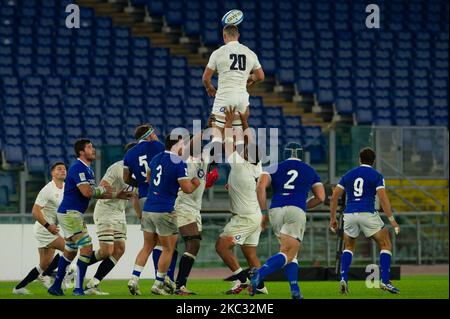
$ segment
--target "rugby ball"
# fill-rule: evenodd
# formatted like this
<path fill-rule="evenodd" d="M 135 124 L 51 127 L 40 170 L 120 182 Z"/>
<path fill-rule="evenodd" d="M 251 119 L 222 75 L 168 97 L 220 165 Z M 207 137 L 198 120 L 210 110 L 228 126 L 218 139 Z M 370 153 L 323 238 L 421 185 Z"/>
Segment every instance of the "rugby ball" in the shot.
<path fill-rule="evenodd" d="M 223 26 L 230 25 L 238 25 L 243 21 L 244 15 L 242 11 L 240 10 L 235 9 L 228 11 L 222 18 L 222 24 Z"/>

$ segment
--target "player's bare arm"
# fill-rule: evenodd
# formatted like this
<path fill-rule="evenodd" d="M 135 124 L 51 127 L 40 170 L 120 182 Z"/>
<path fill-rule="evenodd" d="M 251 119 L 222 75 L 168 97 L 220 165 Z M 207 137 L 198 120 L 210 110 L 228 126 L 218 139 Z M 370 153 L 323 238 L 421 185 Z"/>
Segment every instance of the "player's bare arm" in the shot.
<path fill-rule="evenodd" d="M 205 70 L 203 74 L 202 79 L 204 86 L 207 92 L 208 96 L 213 97 L 215 97 L 216 93 L 216 89 L 212 84 L 212 77 L 215 71 L 207 67 L 205 67 Z"/>
<path fill-rule="evenodd" d="M 32 210 L 32 214 L 33 218 L 37 220 L 42 226 L 46 227 L 47 230 L 54 235 L 57 235 L 59 232 L 56 224 L 49 224 L 44 217 L 43 213 L 42 212 L 42 207 L 36 204 L 34 204 Z"/>
<path fill-rule="evenodd" d="M 391 225 L 394 229 L 396 234 L 399 234 L 400 230 L 400 228 L 393 215 L 393 214 L 390 202 L 385 189 L 384 188 L 380 188 L 377 190 L 377 194 L 379 198 L 381 206 L 389 221 Z"/>
<path fill-rule="evenodd" d="M 142 218 L 142 209 L 139 201 L 139 197 L 137 196 L 132 196 L 131 198 L 131 202 L 134 209 L 139 220 Z"/>
<path fill-rule="evenodd" d="M 325 190 L 323 184 L 319 183 L 320 184 L 317 184 L 312 187 L 312 191 L 314 196 L 307 200 L 307 208 L 310 209 L 315 207 L 321 204 L 325 201 Z"/>
<path fill-rule="evenodd" d="M 191 179 L 184 179 L 178 180 L 180 187 L 184 193 L 189 194 L 193 193 L 198 187 L 200 184 L 200 182 L 198 178 L 195 177 Z"/>
<path fill-rule="evenodd" d="M 337 222 L 336 215 L 338 203 L 339 198 L 343 195 L 344 191 L 343 189 L 339 187 L 335 187 L 330 201 L 330 229 L 334 232 L 338 231 L 337 230 L 338 224 Z"/>
<path fill-rule="evenodd" d="M 266 190 L 270 185 L 271 184 L 270 175 L 266 174 L 261 174 L 258 180 L 256 188 L 258 201 L 259 203 L 260 208 L 263 215 L 261 226 L 263 231 L 266 229 L 269 222 L 267 204 L 266 200 L 267 196 L 266 194 Z"/>
<path fill-rule="evenodd" d="M 128 168 L 124 167 L 123 172 L 123 178 L 125 183 L 129 185 L 134 187 L 138 187 L 139 185 L 137 181 L 132 177 L 132 173 L 131 172 Z"/>
<path fill-rule="evenodd" d="M 110 199 L 119 199 L 126 200 L 130 199 L 133 195 L 133 192 L 127 191 L 126 192 L 126 188 L 118 192 L 113 190 L 112 190 Z M 101 180 L 100 184 L 99 185 L 103 187 L 108 188 L 108 187 L 112 189 L 111 185 L 105 180 Z M 106 195 L 108 194 L 103 194 Z"/>
<path fill-rule="evenodd" d="M 81 193 L 82 193 L 84 197 L 89 198 L 106 199 L 110 199 L 112 194 L 112 190 L 110 186 L 106 187 L 102 186 L 92 187 L 91 185 L 87 184 L 82 184 L 77 186 Z"/>
<path fill-rule="evenodd" d="M 247 81 L 247 88 L 251 86 L 256 83 L 261 82 L 265 79 L 265 75 L 263 69 L 261 68 L 259 68 L 255 70 L 249 75 L 249 77 Z"/>

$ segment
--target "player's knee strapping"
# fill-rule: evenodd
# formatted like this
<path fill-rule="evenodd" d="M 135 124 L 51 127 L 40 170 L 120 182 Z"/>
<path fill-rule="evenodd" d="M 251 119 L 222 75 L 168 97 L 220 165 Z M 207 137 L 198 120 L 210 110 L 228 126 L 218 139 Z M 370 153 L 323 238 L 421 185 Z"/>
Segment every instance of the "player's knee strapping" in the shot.
<path fill-rule="evenodd" d="M 66 241 L 65 244 L 65 250 L 69 252 L 76 252 L 78 251 L 78 247 L 76 243 L 72 242 L 70 242 Z"/>
<path fill-rule="evenodd" d="M 92 243 L 91 237 L 87 234 L 83 236 L 83 237 L 76 241 L 76 244 L 78 248 L 82 248 L 91 245 Z"/>
<path fill-rule="evenodd" d="M 115 233 L 114 236 L 114 241 L 126 241 L 126 235 L 123 233 Z"/>
<path fill-rule="evenodd" d="M 110 244 L 112 245 L 114 241 L 114 236 L 112 232 L 105 232 L 103 233 L 99 233 L 98 236 L 99 241 L 106 244 Z"/>

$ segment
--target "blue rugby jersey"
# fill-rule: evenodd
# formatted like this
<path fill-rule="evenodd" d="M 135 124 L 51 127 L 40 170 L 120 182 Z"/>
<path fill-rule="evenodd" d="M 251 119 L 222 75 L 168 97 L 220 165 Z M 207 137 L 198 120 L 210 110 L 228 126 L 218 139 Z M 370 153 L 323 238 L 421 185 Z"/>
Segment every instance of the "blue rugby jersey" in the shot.
<path fill-rule="evenodd" d="M 84 213 L 87 209 L 89 204 L 90 198 L 85 197 L 78 188 L 78 185 L 87 184 L 95 187 L 95 181 L 94 172 L 91 167 L 87 165 L 78 158 L 69 168 L 65 182 L 65 187 L 62 201 L 57 211 L 59 213 L 65 213 L 69 210 L 75 210 L 79 212 Z"/>
<path fill-rule="evenodd" d="M 383 175 L 369 165 L 364 165 L 364 164 L 349 171 L 342 177 L 337 186 L 346 191 L 346 206 L 344 213 L 366 212 L 375 213 L 375 198 L 377 190 L 381 188 L 385 188 L 385 184 Z"/>
<path fill-rule="evenodd" d="M 282 162 L 270 166 L 264 170 L 263 174 L 269 174 L 271 178 L 271 182 L 273 190 L 273 194 L 270 208 L 289 206 L 295 206 L 300 208 L 306 212 L 307 208 L 306 202 L 308 197 L 308 194 L 312 187 L 318 184 L 321 184 L 319 176 L 313 168 L 309 165 L 296 158 L 290 158 Z"/>
<path fill-rule="evenodd" d="M 146 180 L 147 176 L 147 170 L 149 166 L 148 164 L 150 163 L 154 156 L 164 151 L 164 146 L 161 142 L 157 141 L 141 141 L 133 147 L 125 154 L 124 161 L 124 167 L 128 168 L 138 183 L 139 198 L 147 196 L 148 190 L 148 184 Z"/>
<path fill-rule="evenodd" d="M 181 157 L 172 152 L 166 151 L 155 156 L 150 164 L 151 177 L 150 180 L 147 198 L 143 210 L 146 212 L 172 212 L 174 209 L 174 205 L 177 197 L 178 191 L 180 187 L 178 181 L 184 179 L 189 179 L 187 169 L 186 163 L 182 161 Z"/>

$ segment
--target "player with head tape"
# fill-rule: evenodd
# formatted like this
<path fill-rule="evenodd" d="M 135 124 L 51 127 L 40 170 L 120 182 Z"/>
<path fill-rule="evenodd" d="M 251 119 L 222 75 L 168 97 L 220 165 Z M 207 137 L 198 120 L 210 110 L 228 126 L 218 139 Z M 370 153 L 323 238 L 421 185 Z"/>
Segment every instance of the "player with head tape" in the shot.
<path fill-rule="evenodd" d="M 99 289 L 99 285 L 105 276 L 111 272 L 125 251 L 125 245 L 127 229 L 125 211 L 128 201 L 128 193 L 132 192 L 133 196 L 130 198 L 136 211 L 140 211 L 139 201 L 137 193 L 133 187 L 126 184 L 123 180 L 123 159 L 112 164 L 107 170 L 100 183 L 100 186 L 107 186 L 112 188 L 113 199 L 99 199 L 95 205 L 94 214 L 94 220 L 99 241 L 100 250 L 95 251 L 96 260 L 102 260 L 93 278 L 87 284 L 85 293 L 89 295 L 108 295 L 109 293 L 103 292 Z M 125 153 L 138 143 L 133 142 L 127 144 L 124 148 Z"/>
<path fill-rule="evenodd" d="M 125 154 L 123 176 L 125 183 L 134 187 L 138 187 L 139 195 L 140 209 L 136 211 L 140 220 L 142 216 L 142 211 L 148 192 L 149 185 L 148 181 L 149 177 L 149 164 L 154 156 L 164 151 L 164 144 L 160 142 L 153 127 L 149 124 L 144 124 L 137 127 L 135 131 L 135 139 L 139 142 L 136 146 L 132 148 Z M 158 261 L 162 251 L 162 247 L 158 245 L 154 247 L 153 251 L 147 251 L 148 245 L 144 244 L 136 259 L 145 260 L 144 266 L 151 253 L 156 274 Z M 140 295 L 141 293 L 139 289 L 138 282 L 140 276 L 143 270 L 140 265 L 135 265 L 132 276 L 134 277 L 128 282 L 128 287 L 132 295 Z M 175 251 L 174 256 L 169 272 L 169 276 L 173 282 L 177 256 Z"/>
<path fill-rule="evenodd" d="M 223 39 L 225 44 L 211 54 L 203 75 L 203 83 L 209 96 L 214 97 L 214 102 L 212 112 L 214 116 L 214 122 L 212 126 L 221 129 L 225 126 L 225 108 L 231 106 L 236 108 L 236 112 L 234 116 L 233 125 L 238 126 L 242 125 L 238 112 L 244 113 L 249 105 L 249 95 L 246 88 L 253 84 L 264 80 L 264 73 L 257 56 L 253 51 L 238 41 L 240 36 L 237 25 L 226 25 L 223 29 Z M 218 72 L 218 85 L 217 92 L 211 81 L 214 72 Z M 222 138 L 216 136 L 217 141 L 221 142 Z"/>
<path fill-rule="evenodd" d="M 388 291 L 395 294 L 400 290 L 392 285 L 389 278 L 391 259 L 391 243 L 388 231 L 375 208 L 375 198 L 377 194 L 382 208 L 395 231 L 397 235 L 400 229 L 393 215 L 389 199 L 386 192 L 383 175 L 372 167 L 375 161 L 375 152 L 370 148 L 365 148 L 360 151 L 359 156 L 360 166 L 348 171 L 341 179 L 334 190 L 330 203 L 330 228 L 335 232 L 337 228 L 336 212 L 339 199 L 345 191 L 346 195 L 346 206 L 344 212 L 344 250 L 341 257 L 341 273 L 340 290 L 342 294 L 348 294 L 348 274 L 356 244 L 356 239 L 362 230 L 366 238 L 372 238 L 378 245 L 380 249 L 381 289 Z"/>
<path fill-rule="evenodd" d="M 164 151 L 164 145 L 159 140 L 155 132 L 155 129 L 149 124 L 144 124 L 137 127 L 135 131 L 135 139 L 138 141 L 139 145 L 127 154 L 125 155 L 124 162 L 124 179 L 127 184 L 139 188 L 139 200 L 141 208 L 137 213 L 139 218 L 141 218 L 142 212 L 142 208 L 145 202 L 148 191 L 148 163 L 150 162 L 154 155 Z M 156 273 L 158 261 L 161 251 L 161 246 L 158 244 L 154 249 L 152 253 L 152 257 L 155 270 Z M 169 271 L 169 275 L 173 281 L 177 256 L 177 251 L 175 251 L 174 258 Z M 136 270 L 136 274 L 140 273 L 143 270 Z M 131 291 L 132 294 L 139 294 L 139 292 Z"/>
<path fill-rule="evenodd" d="M 272 228 L 280 243 L 280 251 L 268 259 L 262 267 L 250 270 L 251 285 L 250 294 L 254 296 L 258 283 L 268 275 L 283 268 L 289 283 L 293 300 L 302 298 L 298 282 L 298 263 L 297 258 L 306 227 L 306 211 L 322 203 L 325 199 L 325 191 L 318 175 L 312 167 L 301 160 L 303 151 L 300 144 L 291 142 L 286 145 L 284 151 L 284 161 L 270 166 L 261 174 L 257 187 L 258 201 L 264 216 L 264 224 L 267 220 L 266 189 L 272 184 L 273 194 L 269 212 L 269 217 Z M 308 199 L 309 190 L 315 195 Z"/>
<path fill-rule="evenodd" d="M 39 265 L 32 269 L 28 274 L 13 290 L 13 294 L 27 295 L 32 293 L 24 287 L 36 279 L 42 282 L 47 289 L 51 286 L 51 274 L 57 268 L 60 256 L 57 252 L 55 256 L 55 250 L 64 251 L 64 238 L 59 234 L 60 228 L 57 224 L 57 209 L 62 201 L 64 189 L 64 181 L 67 175 L 65 163 L 61 162 L 55 162 L 50 169 L 52 180 L 44 187 L 40 191 L 36 199 L 32 209 L 32 214 L 36 221 L 33 227 L 34 235 L 38 243 Z"/>
<path fill-rule="evenodd" d="M 184 143 L 182 137 L 167 135 L 165 142 L 165 151 L 156 155 L 149 164 L 150 175 L 148 195 L 143 208 L 141 227 L 144 233 L 144 247 L 147 252 L 151 252 L 159 240 L 162 246 L 162 252 L 158 262 L 158 269 L 155 282 L 151 289 L 152 293 L 160 295 L 167 295 L 173 293 L 176 288 L 175 284 L 167 275 L 175 248 L 178 236 L 178 230 L 174 211 L 174 207 L 179 188 L 186 193 L 193 193 L 200 184 L 200 181 L 195 177 L 191 179 L 188 177 L 187 168 L 181 157 L 184 149 Z M 142 270 L 149 255 L 139 254 L 136 259 L 134 268 L 140 267 Z M 139 277 L 133 276 L 129 283 L 137 287 L 137 281 Z"/>
<path fill-rule="evenodd" d="M 186 289 L 187 281 L 200 247 L 202 227 L 202 220 L 200 212 L 202 204 L 203 195 L 205 188 L 212 187 L 219 177 L 217 173 L 216 169 L 208 173 L 209 166 L 209 162 L 207 154 L 202 152 L 201 144 L 202 132 L 201 132 L 191 138 L 189 150 L 190 154 L 186 161 L 188 176 L 191 179 L 195 177 L 201 182 L 196 190 L 189 194 L 180 189 L 175 204 L 175 212 L 178 229 L 185 243 L 185 251 L 182 256 L 179 263 L 179 268 L 176 281 L 176 286 L 175 295 L 189 295 L 196 294 Z M 200 146 L 197 150 L 196 146 Z"/>
<path fill-rule="evenodd" d="M 73 292 L 74 295 L 84 295 L 83 282 L 87 268 L 91 260 L 96 258 L 92 250 L 92 242 L 87 230 L 84 220 L 84 214 L 88 208 L 90 199 L 96 198 L 98 199 L 111 198 L 112 194 L 111 188 L 107 186 L 96 186 L 95 181 L 94 172 L 90 166 L 92 162 L 96 159 L 96 152 L 94 147 L 90 140 L 86 139 L 78 139 L 74 145 L 74 149 L 77 159 L 69 168 L 65 185 L 63 199 L 57 211 L 57 219 L 64 233 L 65 239 L 65 244 L 64 253 L 58 264 L 58 270 L 55 281 L 48 291 L 51 295 L 64 295 L 61 286 L 67 267 L 76 256 L 78 251 L 80 251 L 80 255 L 77 262 L 77 273 L 75 285 Z"/>
<path fill-rule="evenodd" d="M 232 250 L 235 245 L 239 245 L 250 267 L 260 267 L 260 262 L 256 253 L 256 248 L 258 244 L 261 231 L 262 217 L 256 194 L 256 184 L 262 170 L 257 147 L 250 143 L 252 137 L 240 134 L 241 128 L 232 129 L 232 123 L 235 111 L 235 107 L 226 109 L 226 117 L 224 147 L 228 162 L 231 168 L 227 185 L 229 196 L 230 210 L 232 214 L 230 221 L 226 224 L 216 243 L 216 251 L 233 273 L 236 280 L 226 294 L 238 294 L 244 289 L 248 287 L 248 275 L 241 267 L 236 256 Z M 243 130 L 248 130 L 248 108 L 244 114 L 239 112 Z M 258 292 L 267 294 L 267 290 L 262 281 L 258 287 Z"/>

